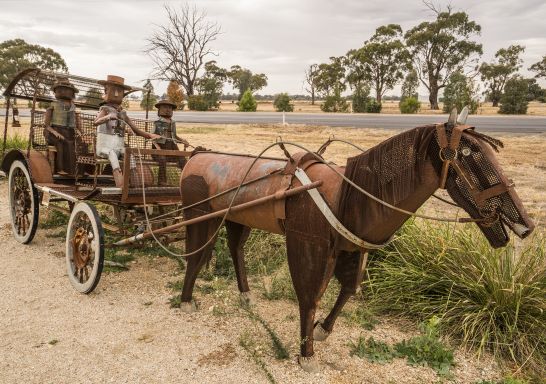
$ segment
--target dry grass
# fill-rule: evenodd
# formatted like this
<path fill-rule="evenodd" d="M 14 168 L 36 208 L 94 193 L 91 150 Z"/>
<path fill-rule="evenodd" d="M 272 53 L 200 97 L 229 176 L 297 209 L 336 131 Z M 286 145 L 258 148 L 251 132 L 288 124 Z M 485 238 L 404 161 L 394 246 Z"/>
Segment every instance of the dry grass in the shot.
<path fill-rule="evenodd" d="M 293 101 L 294 107 L 294 112 L 307 113 L 323 113 L 320 108 L 322 101 L 317 100 L 313 106 L 310 101 Z M 529 102 L 528 115 L 546 116 L 546 103 L 534 102 Z M 381 114 L 400 114 L 398 101 L 383 101 Z M 497 115 L 499 107 L 492 107 L 492 103 L 480 103 L 477 114 L 482 115 Z M 272 101 L 257 101 L 257 112 L 275 112 L 274 106 Z M 229 100 L 223 100 L 218 111 L 225 112 L 233 112 L 237 111 L 237 103 Z M 428 103 L 422 101 L 419 114 L 443 114 L 442 107 L 442 103 L 440 103 L 440 110 L 431 110 Z M 134 111 L 140 111 L 140 101 L 130 100 L 130 105 L 129 110 Z"/>

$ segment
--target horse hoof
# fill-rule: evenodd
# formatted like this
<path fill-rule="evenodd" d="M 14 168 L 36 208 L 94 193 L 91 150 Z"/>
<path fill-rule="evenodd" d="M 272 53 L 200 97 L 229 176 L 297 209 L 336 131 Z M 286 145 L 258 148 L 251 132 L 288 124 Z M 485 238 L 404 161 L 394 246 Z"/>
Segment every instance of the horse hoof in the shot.
<path fill-rule="evenodd" d="M 197 308 L 195 303 L 193 300 L 189 302 L 182 302 L 180 306 L 180 308 L 181 312 L 189 314 L 197 311 Z"/>
<path fill-rule="evenodd" d="M 313 340 L 316 341 L 323 341 L 327 339 L 331 332 L 326 331 L 322 326 L 322 322 L 318 321 L 315 325 L 314 327 L 313 336 Z"/>
<path fill-rule="evenodd" d="M 253 307 L 256 306 L 256 300 L 253 294 L 249 291 L 245 292 L 241 292 L 240 295 L 240 303 L 244 306 L 249 306 Z"/>
<path fill-rule="evenodd" d="M 316 373 L 320 372 L 320 366 L 317 358 L 313 357 L 315 356 L 307 357 L 299 356 L 299 363 L 302 369 L 307 372 L 310 373 Z"/>

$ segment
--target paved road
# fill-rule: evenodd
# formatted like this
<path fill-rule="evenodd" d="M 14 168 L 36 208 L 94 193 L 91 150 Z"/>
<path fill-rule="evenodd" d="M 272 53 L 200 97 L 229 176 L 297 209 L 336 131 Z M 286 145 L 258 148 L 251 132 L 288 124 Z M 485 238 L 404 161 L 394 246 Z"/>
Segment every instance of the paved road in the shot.
<path fill-rule="evenodd" d="M 339 113 L 335 114 L 317 113 L 286 113 L 286 123 L 341 127 L 397 129 L 407 129 L 421 125 L 439 122 L 447 120 L 447 115 L 398 115 L 376 114 L 345 114 Z M 546 133 L 546 117 L 528 116 L 469 116 L 468 124 L 475 125 L 478 130 L 486 132 L 517 133 Z M 282 114 L 274 112 L 257 112 L 253 113 L 235 112 L 175 112 L 175 120 L 181 122 L 219 124 L 259 124 L 282 123 Z M 144 112 L 129 112 L 130 117 L 143 118 L 145 114 Z M 28 116 L 28 110 L 22 110 L 20 116 Z M 151 112 L 151 117 L 155 118 L 155 113 Z"/>

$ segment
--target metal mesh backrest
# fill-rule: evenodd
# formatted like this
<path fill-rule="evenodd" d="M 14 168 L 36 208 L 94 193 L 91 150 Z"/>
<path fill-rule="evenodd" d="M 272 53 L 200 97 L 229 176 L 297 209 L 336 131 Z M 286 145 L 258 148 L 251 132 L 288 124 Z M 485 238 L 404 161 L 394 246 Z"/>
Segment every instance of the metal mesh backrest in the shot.
<path fill-rule="evenodd" d="M 41 110 L 36 110 L 31 112 L 33 117 L 32 136 L 31 141 L 33 149 L 41 151 L 46 150 L 48 145 L 45 139 L 44 133 L 45 111 Z"/>

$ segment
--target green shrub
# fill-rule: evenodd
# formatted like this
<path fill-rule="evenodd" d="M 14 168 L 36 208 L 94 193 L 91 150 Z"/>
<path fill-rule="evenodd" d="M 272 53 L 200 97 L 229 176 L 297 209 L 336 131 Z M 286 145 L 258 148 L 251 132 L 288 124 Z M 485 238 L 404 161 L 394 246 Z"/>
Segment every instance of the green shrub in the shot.
<path fill-rule="evenodd" d="M 367 106 L 369 99 L 369 94 L 370 90 L 369 86 L 365 85 L 357 86 L 352 97 L 352 108 L 353 112 L 358 113 L 363 113 L 367 112 Z"/>
<path fill-rule="evenodd" d="M 350 342 L 349 346 L 351 350 L 350 353 L 351 355 L 355 355 L 361 358 L 365 358 L 369 361 L 373 363 L 378 363 L 382 364 L 386 363 L 391 362 L 396 355 L 395 351 L 392 347 L 385 343 L 380 341 L 376 341 L 371 337 L 367 339 L 360 337 L 356 343 Z"/>
<path fill-rule="evenodd" d="M 408 97 L 399 103 L 399 107 L 402 114 L 413 114 L 417 113 L 420 109 L 421 105 L 417 98 L 412 97 Z"/>
<path fill-rule="evenodd" d="M 349 105 L 345 99 L 338 93 L 326 97 L 324 103 L 322 103 L 320 107 L 323 112 L 347 112 L 349 109 Z"/>
<path fill-rule="evenodd" d="M 382 109 L 382 104 L 375 99 L 373 98 L 369 98 L 366 107 L 366 112 L 369 113 L 380 113 Z"/>
<path fill-rule="evenodd" d="M 289 101 L 291 101 L 289 95 L 286 93 L 282 93 L 278 95 L 277 95 L 274 101 L 274 106 L 277 112 L 293 112 L 294 108 L 294 105 Z"/>
<path fill-rule="evenodd" d="M 188 98 L 188 108 L 189 110 L 200 111 L 206 111 L 210 108 L 206 100 L 200 95 L 190 95 Z"/>
<path fill-rule="evenodd" d="M 239 100 L 239 104 L 238 111 L 247 112 L 255 112 L 257 108 L 257 104 L 250 90 L 247 90 L 242 96 L 240 102 Z"/>
<path fill-rule="evenodd" d="M 424 334 L 414 337 L 407 341 L 403 340 L 395 345 L 396 352 L 401 356 L 405 356 L 410 365 L 423 365 L 428 366 L 435 370 L 439 375 L 447 375 L 450 369 L 454 364 L 454 360 L 453 351 L 445 347 L 439 339 L 438 329 L 439 319 L 434 317 L 421 324 L 421 330 Z"/>
<path fill-rule="evenodd" d="M 512 360 L 529 372 L 544 375 L 546 371 L 543 361 L 546 351 L 546 271 L 545 238 L 541 234 L 525 241 L 525 245 L 516 249 L 513 243 L 502 249 L 493 250 L 474 225 L 455 227 L 415 221 L 410 221 L 403 228 L 398 238 L 387 247 L 371 254 L 368 271 L 371 279 L 364 283 L 371 294 L 369 305 L 376 310 L 395 313 L 421 319 L 437 316 L 442 319 L 441 330 L 461 342 L 464 346 L 477 348 L 478 353 L 486 349 Z"/>
<path fill-rule="evenodd" d="M 529 84 L 527 80 L 518 77 L 514 77 L 506 82 L 503 95 L 501 95 L 499 113 L 504 114 L 527 114 L 528 100 Z"/>

